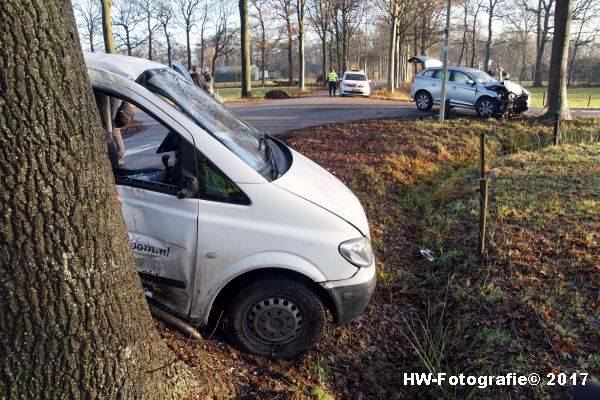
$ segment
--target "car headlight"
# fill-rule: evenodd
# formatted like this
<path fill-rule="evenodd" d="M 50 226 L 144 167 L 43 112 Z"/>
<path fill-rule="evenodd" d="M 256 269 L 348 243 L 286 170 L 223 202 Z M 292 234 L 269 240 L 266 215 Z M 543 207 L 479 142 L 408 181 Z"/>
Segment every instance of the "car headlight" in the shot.
<path fill-rule="evenodd" d="M 360 237 L 362 238 L 353 239 L 343 242 L 339 246 L 339 252 L 345 259 L 354 265 L 360 267 L 369 267 L 373 262 L 374 258 L 370 241 L 367 237 Z"/>

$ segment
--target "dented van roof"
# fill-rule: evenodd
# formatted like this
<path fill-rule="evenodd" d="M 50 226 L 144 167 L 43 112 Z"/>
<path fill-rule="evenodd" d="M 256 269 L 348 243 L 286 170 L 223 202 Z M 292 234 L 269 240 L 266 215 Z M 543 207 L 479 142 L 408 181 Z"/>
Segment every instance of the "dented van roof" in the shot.
<path fill-rule="evenodd" d="M 109 71 L 125 77 L 132 80 L 135 80 L 147 70 L 168 68 L 165 65 L 152 61 L 140 58 L 121 55 L 103 53 L 89 52 L 84 51 L 83 53 L 85 61 L 87 67 L 93 67 Z"/>

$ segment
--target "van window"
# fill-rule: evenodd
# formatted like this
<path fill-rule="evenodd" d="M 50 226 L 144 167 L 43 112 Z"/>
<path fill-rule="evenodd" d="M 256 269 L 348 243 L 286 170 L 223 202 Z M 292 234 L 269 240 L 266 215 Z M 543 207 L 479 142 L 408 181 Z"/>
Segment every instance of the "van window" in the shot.
<path fill-rule="evenodd" d="M 199 198 L 208 200 L 238 204 L 249 205 L 250 201 L 243 191 L 224 174 L 205 156 L 198 150 L 196 150 L 196 159 L 198 174 L 200 185 L 200 191 Z"/>
<path fill-rule="evenodd" d="M 424 72 L 423 73 L 422 75 L 423 77 L 432 78 L 435 71 L 436 70 L 428 70 Z"/>
<path fill-rule="evenodd" d="M 441 69 L 436 69 L 432 71 L 434 72 L 433 73 L 432 78 L 441 80 L 443 75 L 443 70 Z"/>
<path fill-rule="evenodd" d="M 187 115 L 222 143 L 251 167 L 258 172 L 266 176 L 270 173 L 270 160 L 263 144 L 264 138 L 262 134 L 232 114 L 229 110 L 213 99 L 204 91 L 192 83 L 187 81 L 171 69 L 160 69 L 148 71 L 137 80 L 149 89 L 165 97 L 177 105 Z"/>

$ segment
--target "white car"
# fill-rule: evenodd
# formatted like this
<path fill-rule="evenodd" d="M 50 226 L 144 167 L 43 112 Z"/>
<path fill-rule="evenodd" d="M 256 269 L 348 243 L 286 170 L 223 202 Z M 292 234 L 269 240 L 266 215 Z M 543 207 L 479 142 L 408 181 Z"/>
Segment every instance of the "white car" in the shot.
<path fill-rule="evenodd" d="M 104 126 L 111 132 L 111 102 L 114 98 L 130 102 L 136 110 L 133 129 L 125 137 L 125 166 L 114 169 L 115 180 L 135 259 L 149 300 L 195 324 L 206 324 L 223 311 L 224 327 L 232 342 L 243 350 L 262 356 L 293 357 L 312 347 L 318 339 L 325 321 L 325 309 L 331 310 L 335 323 L 341 324 L 361 315 L 376 285 L 375 265 L 367 220 L 361 204 L 352 192 L 330 173 L 276 139 L 259 133 L 171 68 L 155 62 L 125 56 L 85 53 L 86 63 Z"/>
<path fill-rule="evenodd" d="M 343 76 L 340 86 L 340 96 L 358 96 L 369 97 L 371 92 L 370 87 L 370 81 L 365 73 L 361 71 L 346 71 Z"/>

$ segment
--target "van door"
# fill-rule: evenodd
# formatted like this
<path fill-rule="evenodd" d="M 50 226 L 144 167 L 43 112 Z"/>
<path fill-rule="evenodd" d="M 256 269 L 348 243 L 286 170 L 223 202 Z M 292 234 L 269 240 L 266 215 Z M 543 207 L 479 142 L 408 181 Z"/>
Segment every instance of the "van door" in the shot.
<path fill-rule="evenodd" d="M 131 249 L 147 296 L 173 312 L 185 318 L 189 316 L 192 302 L 197 264 L 196 259 L 198 211 L 198 199 L 188 195 L 197 176 L 194 151 L 191 137 L 176 124 L 169 125 L 142 109 L 144 102 L 138 97 L 138 103 L 131 99 L 125 99 L 134 106 L 134 118 L 128 125 L 120 128 L 125 147 L 125 165 L 114 170 L 116 188 L 129 236 Z"/>

